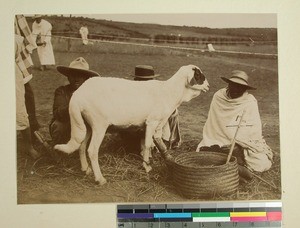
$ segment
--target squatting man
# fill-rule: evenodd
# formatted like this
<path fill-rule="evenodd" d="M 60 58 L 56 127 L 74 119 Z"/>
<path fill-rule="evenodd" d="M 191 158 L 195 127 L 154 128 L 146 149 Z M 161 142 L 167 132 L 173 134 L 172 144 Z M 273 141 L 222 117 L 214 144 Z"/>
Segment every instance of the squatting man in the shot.
<path fill-rule="evenodd" d="M 222 77 L 220 78 L 229 84 L 226 88 L 222 88 L 214 94 L 210 107 L 207 120 L 203 129 L 203 138 L 197 147 L 197 151 L 216 151 L 225 152 L 228 154 L 230 146 L 241 118 L 242 118 L 241 124 L 235 139 L 236 145 L 232 154 L 238 158 L 239 172 L 242 181 L 248 181 L 253 178 L 252 171 L 262 172 L 270 169 L 272 164 L 273 155 L 272 151 L 265 141 L 262 135 L 262 126 L 257 101 L 253 95 L 247 91 L 257 89 L 249 85 L 249 76 L 243 71 L 236 70 L 231 73 L 230 78 Z"/>

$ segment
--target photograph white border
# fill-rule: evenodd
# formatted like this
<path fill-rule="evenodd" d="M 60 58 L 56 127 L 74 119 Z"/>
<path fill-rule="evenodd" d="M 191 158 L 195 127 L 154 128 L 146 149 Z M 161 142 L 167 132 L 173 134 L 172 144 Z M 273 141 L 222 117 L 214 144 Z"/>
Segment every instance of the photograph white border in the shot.
<path fill-rule="evenodd" d="M 189 0 L 181 1 L 167 0 L 163 1 L 153 0 L 148 2 L 136 0 L 127 1 L 117 0 L 90 0 L 80 1 L 62 0 L 57 2 L 48 0 L 40 1 L 27 1 L 15 0 L 7 1 L 1 0 L 0 29 L 1 27 L 1 76 L 2 80 L 1 87 L 1 155 L 0 176 L 1 190 L 0 227 L 116 227 L 116 204 L 87 204 L 33 205 L 17 205 L 16 174 L 16 150 L 15 111 L 14 68 L 12 59 L 14 58 L 13 27 L 13 18 L 15 14 L 33 14 L 37 13 L 46 14 L 63 14 L 67 13 L 80 14 L 123 13 L 276 13 L 278 17 L 279 81 L 280 109 L 280 133 L 283 200 L 284 227 L 295 227 L 297 221 L 299 196 L 299 167 L 300 155 L 297 142 L 300 134 L 299 121 L 299 101 L 300 81 L 299 77 L 300 67 L 299 61 L 300 57 L 299 49 L 300 29 L 298 24 L 300 8 L 300 3 L 296 0 L 261 0 L 257 1 L 249 0 L 240 1 L 232 0 Z"/>

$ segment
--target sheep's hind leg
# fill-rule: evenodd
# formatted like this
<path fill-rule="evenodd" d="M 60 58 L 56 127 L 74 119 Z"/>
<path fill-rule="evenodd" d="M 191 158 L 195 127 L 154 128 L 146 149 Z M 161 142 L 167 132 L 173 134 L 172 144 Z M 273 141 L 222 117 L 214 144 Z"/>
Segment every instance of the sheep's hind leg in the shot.
<path fill-rule="evenodd" d="M 92 173 L 92 170 L 87 161 L 86 152 L 87 145 L 89 140 L 91 137 L 91 132 L 92 134 L 90 127 L 87 127 L 87 131 L 86 136 L 79 149 L 80 160 L 81 164 L 81 170 L 87 174 L 85 175 L 88 175 Z"/>
<path fill-rule="evenodd" d="M 92 128 L 92 135 L 90 144 L 88 150 L 89 157 L 91 161 L 92 168 L 95 176 L 95 180 L 98 184 L 103 185 L 107 182 L 105 178 L 103 176 L 100 169 L 98 158 L 98 151 L 104 137 L 107 127 L 100 127 L 95 128 Z"/>

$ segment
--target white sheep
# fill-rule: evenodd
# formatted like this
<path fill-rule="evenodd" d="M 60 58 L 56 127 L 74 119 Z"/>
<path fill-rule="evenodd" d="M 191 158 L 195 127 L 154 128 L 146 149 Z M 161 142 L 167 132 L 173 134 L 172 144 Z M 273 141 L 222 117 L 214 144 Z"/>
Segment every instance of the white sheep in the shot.
<path fill-rule="evenodd" d="M 134 81 L 117 78 L 94 77 L 88 80 L 78 89 L 73 93 L 69 106 L 69 110 L 71 125 L 71 138 L 67 144 L 58 144 L 54 148 L 69 154 L 73 152 L 79 148 L 81 167 L 82 170 L 89 174 L 91 170 L 88 164 L 85 152 L 87 143 L 91 136 L 91 140 L 87 150 L 95 177 L 95 181 L 102 185 L 106 183 L 106 180 L 101 173 L 98 160 L 98 151 L 108 127 L 112 125 L 125 128 L 133 125 L 138 126 L 146 125 L 145 138 L 145 144 L 143 154 L 143 165 L 147 173 L 152 169 L 149 163 L 149 155 L 152 142 L 152 137 L 156 138 L 160 136 L 162 127 L 167 121 L 172 112 L 183 102 L 187 102 L 196 97 L 203 91 L 208 91 L 209 85 L 201 70 L 197 66 L 191 65 L 183 66 L 167 81 L 159 81 L 155 80 L 147 81 Z M 92 128 L 88 132 L 84 121 Z"/>

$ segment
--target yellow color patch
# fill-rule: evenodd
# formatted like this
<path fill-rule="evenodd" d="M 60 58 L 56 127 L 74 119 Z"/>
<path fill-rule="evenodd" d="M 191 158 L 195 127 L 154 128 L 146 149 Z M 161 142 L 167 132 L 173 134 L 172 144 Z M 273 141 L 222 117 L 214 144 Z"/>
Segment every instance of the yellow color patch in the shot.
<path fill-rule="evenodd" d="M 230 217 L 264 217 L 266 216 L 266 212 L 230 212 Z"/>

